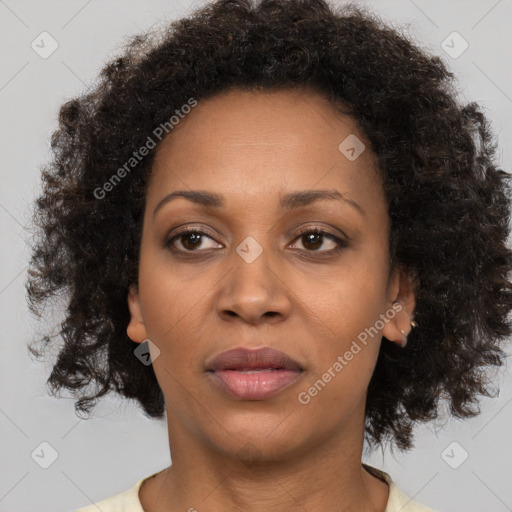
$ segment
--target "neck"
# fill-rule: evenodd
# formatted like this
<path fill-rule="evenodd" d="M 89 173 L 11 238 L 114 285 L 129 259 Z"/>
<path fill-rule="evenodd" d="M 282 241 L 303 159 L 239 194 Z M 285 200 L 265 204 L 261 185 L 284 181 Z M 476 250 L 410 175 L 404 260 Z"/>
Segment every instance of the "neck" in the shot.
<path fill-rule="evenodd" d="M 389 488 L 386 483 L 369 474 L 361 465 L 363 438 L 359 433 L 362 429 L 341 430 L 333 436 L 325 436 L 325 440 L 305 446 L 301 445 L 296 451 L 285 456 L 276 450 L 263 453 L 253 445 L 244 445 L 236 454 L 222 453 L 191 434 L 176 418 L 168 416 L 168 426 L 172 460 L 172 465 L 147 482 L 140 490 L 141 503 L 146 512 L 207 510 L 211 511 L 238 510 L 246 512 L 260 512 L 266 510 L 277 512 L 287 512 L 291 509 L 302 509 L 311 512 L 327 510 L 342 512 L 357 510 L 361 512 L 384 512 L 388 500 Z"/>

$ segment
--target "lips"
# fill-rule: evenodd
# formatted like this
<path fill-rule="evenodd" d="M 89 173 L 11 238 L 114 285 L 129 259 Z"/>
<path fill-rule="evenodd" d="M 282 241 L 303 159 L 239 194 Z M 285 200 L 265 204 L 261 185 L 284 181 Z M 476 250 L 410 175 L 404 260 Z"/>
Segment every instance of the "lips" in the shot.
<path fill-rule="evenodd" d="M 229 396 L 244 400 L 263 400 L 273 396 L 290 386 L 301 377 L 304 370 L 297 362 L 281 351 L 267 347 L 256 349 L 248 349 L 240 347 L 222 353 L 206 365 L 206 370 L 212 381 L 218 388 Z"/>
<path fill-rule="evenodd" d="M 234 370 L 240 371 L 264 369 L 273 369 L 277 370 L 282 369 L 298 371 L 303 371 L 299 364 L 283 352 L 269 347 L 265 347 L 258 349 L 248 349 L 243 347 L 239 347 L 222 353 L 214 359 L 211 363 L 207 364 L 207 371 Z"/>

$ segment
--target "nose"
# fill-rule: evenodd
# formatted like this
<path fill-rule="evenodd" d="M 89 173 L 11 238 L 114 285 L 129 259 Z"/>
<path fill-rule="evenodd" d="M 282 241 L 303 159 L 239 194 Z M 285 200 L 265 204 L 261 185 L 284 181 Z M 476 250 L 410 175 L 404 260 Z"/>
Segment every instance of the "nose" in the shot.
<path fill-rule="evenodd" d="M 289 316 L 292 305 L 290 298 L 291 290 L 283 275 L 269 257 L 270 249 L 266 249 L 253 261 L 246 261 L 237 254 L 233 254 L 233 268 L 227 273 L 217 299 L 216 305 L 219 316 L 224 320 L 232 321 L 236 319 L 241 320 L 249 324 L 268 323 L 272 324 L 281 322 Z"/>

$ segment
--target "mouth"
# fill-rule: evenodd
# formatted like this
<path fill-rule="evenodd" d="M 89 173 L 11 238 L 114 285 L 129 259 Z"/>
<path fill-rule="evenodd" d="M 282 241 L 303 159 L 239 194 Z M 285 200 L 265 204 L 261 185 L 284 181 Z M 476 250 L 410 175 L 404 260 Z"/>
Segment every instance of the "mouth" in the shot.
<path fill-rule="evenodd" d="M 272 397 L 290 386 L 300 378 L 304 370 L 298 363 L 283 352 L 267 347 L 256 349 L 248 349 L 240 347 L 222 353 L 206 366 L 206 370 L 212 382 L 222 391 L 231 397 L 243 400 L 262 400 Z"/>

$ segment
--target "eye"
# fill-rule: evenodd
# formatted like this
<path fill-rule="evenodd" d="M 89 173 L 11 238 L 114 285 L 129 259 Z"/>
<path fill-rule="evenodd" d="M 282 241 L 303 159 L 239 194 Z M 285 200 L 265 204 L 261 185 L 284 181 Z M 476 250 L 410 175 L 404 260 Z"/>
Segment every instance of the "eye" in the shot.
<path fill-rule="evenodd" d="M 319 228 L 313 228 L 309 227 L 308 229 L 302 231 L 296 239 L 302 241 L 303 246 L 307 252 L 323 252 L 321 253 L 337 252 L 348 246 L 347 242 L 340 238 Z M 320 250 L 321 247 L 325 245 L 326 238 L 329 242 L 327 250 Z"/>
<path fill-rule="evenodd" d="M 177 252 L 201 252 L 205 250 L 217 248 L 221 245 L 216 243 L 213 238 L 203 231 L 196 228 L 185 228 L 170 238 L 165 242 L 165 246 L 170 248 Z M 339 252 L 344 248 L 348 247 L 348 243 L 339 237 L 322 229 L 315 227 L 309 227 L 303 230 L 295 240 L 300 240 L 306 252 L 315 252 L 324 253 Z M 210 247 L 204 245 L 205 240 L 211 240 Z M 329 242 L 325 250 L 326 240 Z M 176 246 L 179 243 L 181 247 Z"/>
<path fill-rule="evenodd" d="M 166 247 L 170 247 L 182 252 L 195 252 L 199 249 L 206 249 L 215 248 L 215 245 L 206 248 L 202 245 L 205 238 L 213 241 L 213 239 L 204 232 L 193 228 L 187 228 L 176 234 L 165 242 Z M 178 248 L 175 247 L 175 242 L 179 242 L 184 249 Z"/>

